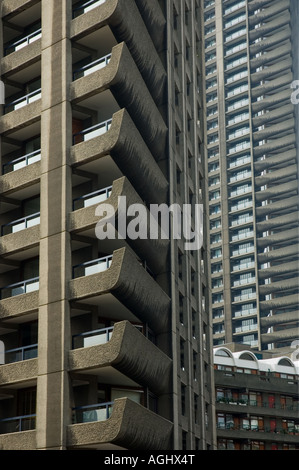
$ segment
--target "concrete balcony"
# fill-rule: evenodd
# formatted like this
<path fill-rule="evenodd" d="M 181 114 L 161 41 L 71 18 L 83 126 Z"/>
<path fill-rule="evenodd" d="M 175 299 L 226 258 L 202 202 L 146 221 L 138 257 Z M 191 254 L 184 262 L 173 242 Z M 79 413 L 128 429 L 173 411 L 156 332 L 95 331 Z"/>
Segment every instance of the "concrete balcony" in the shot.
<path fill-rule="evenodd" d="M 277 314 L 267 317 L 262 318 L 260 319 L 260 323 L 262 328 L 269 328 L 276 325 L 283 324 L 291 322 L 297 322 L 299 317 L 299 311 L 297 310 L 298 311 L 285 312 L 281 314 Z M 265 339 L 267 340 L 268 336 L 268 332 Z M 297 337 L 298 335 L 298 330 L 297 332 Z"/>
<path fill-rule="evenodd" d="M 283 71 L 285 74 L 292 70 L 292 60 L 291 58 L 287 58 L 287 59 L 279 61 L 279 63 L 275 63 L 275 64 L 268 67 L 252 74 L 251 75 L 251 81 L 252 85 L 259 84 L 263 81 L 272 77 L 279 73 L 280 75 Z M 255 108 L 256 106 L 261 104 L 261 102 L 258 102 L 253 104 L 253 109 L 256 113 Z"/>
<path fill-rule="evenodd" d="M 253 26 L 257 24 L 257 23 L 261 23 L 270 18 L 290 8 L 290 1 L 288 0 L 283 0 L 276 3 L 270 5 L 263 9 L 257 13 L 251 16 L 250 15 L 249 22 L 250 26 Z"/>
<path fill-rule="evenodd" d="M 16 15 L 29 8 L 39 3 L 39 0 L 3 0 L 2 5 L 2 16 L 9 16 Z"/>
<path fill-rule="evenodd" d="M 109 88 L 120 106 L 127 109 L 135 124 L 142 136 L 149 149 L 157 160 L 163 158 L 165 151 L 167 128 L 155 103 L 145 84 L 139 71 L 125 43 L 113 47 L 111 58 L 106 66 L 92 73 L 73 82 L 70 89 L 71 95 L 71 99 L 74 104 L 83 104 L 86 108 L 91 99 L 94 102 L 102 96 L 99 94 Z"/>
<path fill-rule="evenodd" d="M 258 207 L 256 209 L 256 213 L 258 217 L 264 217 L 271 214 L 288 209 L 292 208 L 296 209 L 297 208 L 299 204 L 299 200 L 298 196 L 293 196 L 293 197 L 281 199 L 281 200 L 274 202 L 264 206 Z M 293 210 L 289 212 L 294 212 Z"/>
<path fill-rule="evenodd" d="M 0 240 L 0 257 L 4 257 L 4 263 L 7 258 L 8 261 L 18 261 L 36 256 L 38 256 L 39 251 L 40 231 L 38 225 L 18 232 L 9 234 L 1 237 Z"/>
<path fill-rule="evenodd" d="M 0 303 L 0 320 L 4 320 L 11 321 L 24 315 L 34 314 L 33 313 L 37 314 L 39 303 L 39 295 L 38 291 L 34 291 L 1 300 Z"/>
<path fill-rule="evenodd" d="M 146 25 L 150 33 L 152 39 L 158 51 L 164 48 L 164 36 L 166 25 L 166 21 L 158 1 L 157 0 L 153 0 L 149 2 L 146 0 L 136 0 L 136 3 Z"/>
<path fill-rule="evenodd" d="M 276 249 L 271 251 L 259 254 L 258 257 L 259 263 L 265 263 L 273 261 L 276 261 L 285 257 L 292 257 L 297 255 L 299 247 L 295 243 L 294 245 L 290 245 L 285 247 Z"/>
<path fill-rule="evenodd" d="M 255 196 L 257 201 L 260 202 L 265 201 L 263 200 L 274 198 L 272 197 L 282 196 L 287 193 L 287 197 L 291 195 L 297 194 L 298 186 L 298 181 L 296 180 L 292 180 L 288 182 L 281 184 L 275 184 L 275 186 L 265 189 L 258 191 L 256 191 Z"/>
<path fill-rule="evenodd" d="M 270 300 L 262 301 L 260 303 L 260 310 L 263 312 L 269 311 L 276 308 L 297 307 L 298 307 L 298 297 L 297 293 L 292 295 L 288 295 L 283 297 L 278 297 Z M 298 337 L 298 331 L 297 329 L 297 333 L 296 337 Z"/>
<path fill-rule="evenodd" d="M 295 229 L 286 230 L 282 230 L 281 232 L 263 237 L 257 239 L 257 244 L 259 248 L 264 248 L 272 245 L 276 245 L 280 243 L 291 242 L 292 240 L 295 244 L 297 242 L 299 234 L 299 229 L 297 228 L 293 228 Z"/>
<path fill-rule="evenodd" d="M 271 284 L 260 285 L 259 287 L 259 291 L 260 295 L 266 295 L 282 291 L 283 293 L 287 290 L 292 290 L 297 288 L 298 286 L 298 280 L 297 276 L 292 278 L 283 280 L 279 280 L 277 283 L 272 280 Z"/>
<path fill-rule="evenodd" d="M 1 450 L 16 450 L 23 451 L 32 450 L 36 450 L 36 430 L 26 431 L 6 434 L 0 435 L 0 446 Z"/>
<path fill-rule="evenodd" d="M 145 259 L 151 270 L 157 274 L 164 270 L 168 254 L 169 242 L 166 240 L 158 240 L 150 239 L 150 228 L 148 225 L 148 239 L 139 239 L 133 240 L 127 239 L 127 242 L 141 259 Z M 95 204 L 75 211 L 69 214 L 69 221 L 68 225 L 71 233 L 94 237 L 95 235 L 95 228 L 100 219 L 95 214 L 95 208 L 100 204 L 95 202 Z M 114 181 L 109 197 L 103 201 L 103 204 L 110 204 L 114 207 L 115 215 L 117 219 L 119 215 L 118 202 L 119 197 L 126 197 L 126 201 L 127 207 L 133 204 L 145 205 L 125 176 Z M 150 221 L 150 214 L 147 209 L 148 216 L 147 220 Z M 104 246 L 104 240 L 100 243 Z"/>
<path fill-rule="evenodd" d="M 110 341 L 103 344 L 82 348 L 70 351 L 69 356 L 69 368 L 71 372 L 76 372 L 77 375 L 84 374 L 102 375 L 109 373 L 109 377 L 115 377 L 115 381 L 122 373 L 138 384 L 149 387 L 157 396 L 169 392 L 170 379 L 172 360 L 167 356 L 144 336 L 137 328 L 127 321 L 123 321 L 115 324 Z"/>
<path fill-rule="evenodd" d="M 292 261 L 290 262 L 284 263 L 259 270 L 259 278 L 261 279 L 265 279 L 273 277 L 277 275 L 280 276 L 284 274 L 292 273 L 294 272 L 298 272 L 299 267 L 298 266 L 298 262 L 296 261 Z"/>
<path fill-rule="evenodd" d="M 31 68 L 31 70 L 36 70 L 41 59 L 41 39 L 37 39 L 37 40 L 29 44 L 25 47 L 10 54 L 2 58 L 1 63 L 1 71 L 2 77 L 8 78 L 12 75 L 17 73 L 25 69 Z"/>
<path fill-rule="evenodd" d="M 71 25 L 71 38 L 75 40 L 103 26 L 108 24 L 113 30 L 118 43 L 125 42 L 128 47 L 135 62 L 149 89 L 151 94 L 156 102 L 160 103 L 163 98 L 166 84 L 166 74 L 164 68 L 145 25 L 136 4 L 133 0 L 108 0 L 91 11 L 74 19 Z M 159 13 L 159 9 L 155 16 Z"/>
<path fill-rule="evenodd" d="M 267 63 L 279 60 L 280 59 L 284 56 L 287 56 L 290 52 L 291 54 L 292 48 L 291 41 L 288 41 L 287 43 L 282 46 L 278 47 L 272 51 L 271 49 L 271 52 L 267 52 L 258 57 L 251 59 L 250 62 L 251 69 L 256 69 L 262 66 L 265 66 Z"/>
<path fill-rule="evenodd" d="M 292 150 L 273 156 L 267 157 L 266 159 L 254 162 L 254 167 L 257 172 L 262 172 L 263 170 L 277 166 L 281 166 L 281 164 L 285 164 L 289 161 L 289 164 L 295 164 L 296 162 L 296 149 L 292 149 Z"/>
<path fill-rule="evenodd" d="M 145 200 L 152 203 L 158 203 L 167 202 L 168 184 L 163 174 L 134 124 L 127 111 L 124 109 L 114 113 L 110 129 L 102 135 L 73 146 L 71 150 L 70 163 L 75 167 L 89 171 L 89 167 L 96 164 L 96 161 L 100 158 L 110 155 L 123 174 L 125 174 L 133 185 L 137 193 Z"/>
<path fill-rule="evenodd" d="M 293 79 L 293 75 L 291 71 L 290 71 L 284 75 L 256 86 L 251 89 L 251 94 L 253 99 L 255 99 L 281 87 L 284 86 L 288 88 Z M 270 115 L 269 118 L 271 117 L 271 113 L 277 112 L 277 110 L 274 110 L 267 113 L 267 116 L 263 115 L 254 117 L 253 119 L 254 127 L 259 127 L 257 126 L 262 125 L 263 121 L 260 122 L 260 120 L 264 119 Z M 292 114 L 294 110 L 290 102 L 288 106 L 292 108 Z M 281 107 L 278 111 L 282 111 Z M 257 106 L 258 101 L 255 105 Z"/>
<path fill-rule="evenodd" d="M 25 382 L 29 382 L 30 386 L 34 381 L 35 383 L 38 373 L 38 361 L 36 358 L 23 361 L 13 363 L 9 364 L 0 365 L 0 387 L 8 386 L 12 386 L 16 387 L 16 383 L 23 387 Z M 1 388 L 0 393 L 1 395 Z"/>
<path fill-rule="evenodd" d="M 294 175 L 295 177 L 297 173 L 297 165 L 289 165 L 291 166 L 274 171 L 265 174 L 261 176 L 257 176 L 255 179 L 255 183 L 257 187 L 260 187 L 269 184 L 273 184 L 278 181 L 285 178 L 289 178 L 292 180 Z M 296 137 L 294 133 L 294 137 L 293 135 L 278 139 L 270 144 L 266 144 L 255 148 L 255 152 L 257 148 L 260 149 L 266 147 L 275 147 L 275 143 L 278 149 L 283 147 L 283 143 L 291 144 L 294 139 L 294 142 Z M 259 153 L 263 153 L 262 149 Z"/>
<path fill-rule="evenodd" d="M 6 174 L 0 176 L 0 192 L 2 196 L 12 197 L 16 199 L 18 204 L 18 199 L 22 199 L 25 192 L 26 196 L 24 197 L 30 197 L 30 192 L 27 196 L 30 186 L 32 190 L 35 185 L 35 189 L 39 185 L 41 169 L 41 164 L 39 161 L 32 164 Z"/>
<path fill-rule="evenodd" d="M 4 115 L 0 119 L 0 133 L 6 136 L 23 128 L 26 126 L 32 125 L 40 121 L 41 117 L 41 99 L 38 100 L 29 104 L 21 108 Z"/>
<path fill-rule="evenodd" d="M 284 330 L 276 331 L 272 333 L 266 333 L 261 335 L 261 340 L 263 344 L 267 344 L 272 343 L 279 341 L 288 340 L 290 341 L 298 339 L 298 325 L 297 327 L 285 329 Z M 298 322 L 298 315 L 296 321 Z M 270 317 L 268 318 L 272 318 L 274 317 Z"/>
<path fill-rule="evenodd" d="M 123 398 L 115 400 L 110 418 L 104 421 L 69 425 L 67 429 L 67 445 L 68 449 L 94 449 L 103 450 L 107 449 L 112 450 L 123 450 L 127 449 L 142 450 L 166 450 L 171 448 L 171 441 L 173 424 L 154 413 L 127 398 Z"/>
<path fill-rule="evenodd" d="M 134 254 L 125 248 L 113 252 L 112 262 L 109 268 L 105 271 L 71 280 L 69 284 L 69 298 L 73 301 L 99 305 L 104 295 L 110 294 L 144 323 L 148 323 L 155 333 L 160 333 L 168 331 L 169 326 L 170 304 L 170 300 L 167 295 L 140 263 Z"/>
<path fill-rule="evenodd" d="M 249 33 L 249 37 L 252 42 L 258 38 L 261 37 L 265 36 L 272 32 L 277 30 L 283 26 L 289 24 L 291 20 L 290 12 L 286 10 L 286 12 L 282 14 L 277 18 L 273 20 L 268 22 L 256 29 L 252 29 Z M 251 23 L 255 22 L 257 21 L 254 15 L 251 18 Z M 262 16 L 263 12 L 262 10 L 261 14 Z"/>
<path fill-rule="evenodd" d="M 278 33 L 272 34 L 274 35 L 267 38 L 264 38 L 262 42 L 254 43 L 250 45 L 250 54 L 253 56 L 259 52 L 273 47 L 273 46 L 282 42 L 291 37 L 291 28 L 287 28 L 282 31 Z"/>
<path fill-rule="evenodd" d="M 266 139 L 277 138 L 280 133 L 287 132 L 287 131 L 295 133 L 295 119 L 291 118 L 293 119 L 285 119 L 284 121 L 277 124 L 274 124 L 270 126 L 256 132 L 254 132 L 253 137 L 254 142 L 256 142 L 261 141 Z"/>

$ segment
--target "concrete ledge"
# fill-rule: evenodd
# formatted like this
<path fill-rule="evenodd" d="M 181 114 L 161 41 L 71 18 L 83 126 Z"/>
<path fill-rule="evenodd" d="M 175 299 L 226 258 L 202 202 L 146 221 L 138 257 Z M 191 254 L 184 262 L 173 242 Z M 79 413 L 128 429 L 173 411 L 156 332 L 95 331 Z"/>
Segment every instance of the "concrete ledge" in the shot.
<path fill-rule="evenodd" d="M 33 312 L 38 310 L 39 300 L 39 292 L 35 291 L 30 293 L 24 294 L 9 298 L 1 300 L 0 303 L 0 320 L 5 319 L 9 317 L 16 317 Z"/>
<path fill-rule="evenodd" d="M 14 13 L 16 14 L 21 12 L 26 9 L 38 3 L 41 0 L 3 0 L 1 4 L 1 13 L 3 17 Z"/>
<path fill-rule="evenodd" d="M 111 267 L 103 272 L 96 274 L 71 280 L 69 283 L 69 299 L 78 301 L 97 296 L 110 292 L 142 321 L 147 322 L 156 333 L 160 333 L 168 331 L 170 314 L 170 299 L 162 289 L 143 267 L 135 256 L 126 247 L 113 252 L 113 257 Z"/>
<path fill-rule="evenodd" d="M 145 450 L 167 450 L 171 448 L 171 440 L 173 424 L 156 414 L 148 410 L 142 406 L 126 398 L 122 398 L 115 400 L 111 417 L 107 421 L 70 425 L 67 427 L 67 444 L 68 448 L 80 449 L 80 447 L 105 449 L 105 445 L 108 446 L 112 444 L 124 449 Z"/>
<path fill-rule="evenodd" d="M 16 383 L 25 382 L 29 380 L 32 380 L 36 378 L 38 373 L 38 358 L 33 358 L 35 359 L 31 359 L 10 364 L 0 365 L 0 386 L 4 385 Z"/>
<path fill-rule="evenodd" d="M 105 344 L 82 348 L 70 351 L 69 356 L 69 366 L 71 371 L 83 372 L 87 375 L 89 370 L 107 366 L 111 366 L 118 370 L 142 385 L 147 386 L 157 395 L 169 392 L 171 367 L 172 360 L 167 356 L 145 337 L 137 328 L 127 321 L 123 321 L 115 324 L 111 340 Z"/>
<path fill-rule="evenodd" d="M 4 175 L 0 176 L 0 193 L 3 195 L 8 195 L 16 190 L 22 189 L 32 185 L 33 184 L 39 182 L 40 179 L 41 163 L 37 162 L 17 170 Z"/>

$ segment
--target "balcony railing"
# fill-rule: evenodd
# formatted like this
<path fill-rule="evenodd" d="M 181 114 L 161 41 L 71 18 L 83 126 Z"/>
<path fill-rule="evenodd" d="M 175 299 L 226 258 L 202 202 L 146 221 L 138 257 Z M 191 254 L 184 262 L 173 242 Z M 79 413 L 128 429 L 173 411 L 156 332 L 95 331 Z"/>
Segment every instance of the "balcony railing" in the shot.
<path fill-rule="evenodd" d="M 1 236 L 7 235 L 8 234 L 15 233 L 28 228 L 31 227 L 38 225 L 40 222 L 40 213 L 36 213 L 17 220 L 10 223 L 6 224 L 1 227 Z"/>
<path fill-rule="evenodd" d="M 40 28 L 32 33 L 7 45 L 4 50 L 5 55 L 8 55 L 25 47 L 31 43 L 32 43 L 41 38 L 42 34 L 42 29 Z"/>
<path fill-rule="evenodd" d="M 18 170 L 19 169 L 30 165 L 36 162 L 41 160 L 41 151 L 40 149 L 23 156 L 13 160 L 7 163 L 3 164 L 3 174 Z"/>
<path fill-rule="evenodd" d="M 4 287 L 0 289 L 0 298 L 1 300 L 19 295 L 36 291 L 39 289 L 39 277 L 38 277 L 30 279 Z"/>
<path fill-rule="evenodd" d="M 83 77 L 88 75 L 103 68 L 107 65 L 109 64 L 111 57 L 111 53 L 101 58 L 96 60 L 85 66 L 81 67 L 74 71 L 73 76 L 73 80 L 76 80 Z"/>
<path fill-rule="evenodd" d="M 233 300 L 235 302 L 251 299 L 255 299 L 256 298 L 256 294 L 255 292 L 251 292 L 253 293 L 243 294 L 239 295 L 234 297 Z"/>
<path fill-rule="evenodd" d="M 36 358 L 38 353 L 38 344 L 34 344 L 27 346 L 18 348 L 5 351 L 5 362 L 6 364 L 18 362 Z"/>
<path fill-rule="evenodd" d="M 78 407 L 73 408 L 73 424 L 81 423 L 96 422 L 104 421 L 109 419 L 112 413 L 114 402 L 109 402 L 105 403 L 91 405 Z"/>
<path fill-rule="evenodd" d="M 72 341 L 72 349 L 76 349 L 84 347 L 89 347 L 91 346 L 104 344 L 108 343 L 111 339 L 114 328 L 114 326 L 108 327 L 103 329 L 99 329 L 86 332 L 74 335 L 73 334 Z M 133 325 L 141 331 L 143 327 L 140 325 Z"/>
<path fill-rule="evenodd" d="M 73 211 L 83 208 L 88 207 L 95 204 L 98 204 L 106 200 L 110 197 L 112 190 L 112 186 L 109 186 L 109 187 L 96 191 L 75 199 L 73 201 Z"/>
<path fill-rule="evenodd" d="M 15 110 L 17 110 L 23 107 L 40 99 L 41 97 L 41 88 L 38 89 L 26 95 L 11 102 L 4 106 L 4 113 L 6 114 Z"/>
<path fill-rule="evenodd" d="M 36 419 L 36 414 L 30 414 L 32 415 L 27 415 L 10 418 L 8 418 L 0 420 L 0 432 L 1 434 L 5 434 L 26 431 L 35 429 L 36 425 L 35 423 Z"/>
<path fill-rule="evenodd" d="M 233 266 L 233 271 L 237 271 L 251 268 L 255 267 L 255 262 L 251 262 L 249 263 L 244 263 L 236 265 Z"/>
<path fill-rule="evenodd" d="M 245 317 L 246 316 L 257 314 L 257 309 L 255 308 L 251 308 L 253 309 L 249 309 L 240 311 L 236 311 L 233 318 Z"/>
<path fill-rule="evenodd" d="M 112 260 L 112 255 L 109 256 L 97 259 L 92 261 L 77 265 L 73 267 L 73 278 L 85 277 L 86 276 L 102 272 L 107 270 L 111 266 Z"/>
<path fill-rule="evenodd" d="M 88 1 L 80 2 L 76 4 L 75 5 L 73 9 L 73 18 L 74 18 L 90 11 L 100 5 L 106 2 L 106 0 L 90 0 Z"/>
<path fill-rule="evenodd" d="M 112 119 L 107 120 L 101 123 L 86 129 L 80 132 L 73 135 L 73 145 L 86 141 L 104 134 L 110 129 L 112 123 Z"/>

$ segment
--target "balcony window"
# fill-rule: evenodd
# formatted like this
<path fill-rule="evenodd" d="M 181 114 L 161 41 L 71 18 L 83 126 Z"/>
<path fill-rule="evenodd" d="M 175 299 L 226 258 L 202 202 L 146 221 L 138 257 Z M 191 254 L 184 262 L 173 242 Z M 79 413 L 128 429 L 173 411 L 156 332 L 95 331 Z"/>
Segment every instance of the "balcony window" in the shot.
<path fill-rule="evenodd" d="M 78 265 L 74 266 L 73 269 L 73 278 L 84 277 L 90 275 L 99 273 L 105 271 L 110 268 L 112 261 L 112 256 L 109 256 L 101 258 L 95 260 Z"/>
<path fill-rule="evenodd" d="M 81 1 L 75 4 L 73 8 L 73 18 L 74 18 L 81 15 L 86 13 L 99 6 L 106 2 L 106 0 L 90 0 L 88 1 Z"/>
<path fill-rule="evenodd" d="M 110 128 L 112 123 L 112 119 L 108 120 L 88 128 L 73 135 L 73 145 L 83 142 L 87 141 L 94 138 L 102 135 L 106 133 Z"/>
<path fill-rule="evenodd" d="M 99 204 L 104 201 L 108 199 L 110 197 L 112 190 L 112 186 L 109 186 L 109 187 L 93 192 L 78 198 L 74 199 L 73 204 L 73 211 L 83 208 L 88 207 L 95 204 Z"/>
<path fill-rule="evenodd" d="M 74 71 L 73 76 L 73 80 L 77 80 L 78 79 L 86 76 L 96 71 L 100 70 L 108 65 L 111 59 L 111 54 L 109 54 L 96 60 L 88 64 L 78 68 L 78 69 Z"/>
<path fill-rule="evenodd" d="M 99 422 L 104 421 L 110 418 L 113 408 L 114 402 L 106 402 L 108 403 L 103 403 L 73 408 L 73 424 L 78 423 Z"/>

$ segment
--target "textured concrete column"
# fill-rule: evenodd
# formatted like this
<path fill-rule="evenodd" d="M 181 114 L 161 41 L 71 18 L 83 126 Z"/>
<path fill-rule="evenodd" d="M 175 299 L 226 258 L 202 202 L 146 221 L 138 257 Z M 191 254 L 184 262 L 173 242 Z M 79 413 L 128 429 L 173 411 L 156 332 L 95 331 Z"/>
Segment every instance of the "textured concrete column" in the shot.
<path fill-rule="evenodd" d="M 39 345 L 37 398 L 37 449 L 65 449 L 65 427 L 70 423 L 71 416 L 70 405 L 70 391 L 67 367 L 67 354 L 70 347 L 70 320 L 69 303 L 66 297 L 66 287 L 71 275 L 71 249 L 70 236 L 66 229 L 66 215 L 71 209 L 71 170 L 67 163 L 67 157 L 71 141 L 71 105 L 67 98 L 71 75 L 71 45 L 68 32 L 71 15 L 71 0 L 42 0 L 42 23 L 43 27 L 42 50 L 42 98 L 41 131 L 42 160 L 41 165 L 41 223 L 40 246 L 40 284 L 39 307 Z"/>

